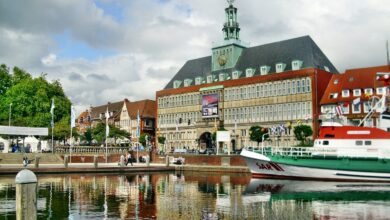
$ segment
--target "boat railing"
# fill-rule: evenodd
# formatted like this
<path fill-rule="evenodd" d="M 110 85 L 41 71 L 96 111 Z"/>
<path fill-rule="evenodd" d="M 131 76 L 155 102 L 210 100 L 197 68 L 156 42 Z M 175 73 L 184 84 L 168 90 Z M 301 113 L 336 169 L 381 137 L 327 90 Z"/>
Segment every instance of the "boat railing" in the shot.
<path fill-rule="evenodd" d="M 326 148 L 300 147 L 261 147 L 256 149 L 254 148 L 248 148 L 266 155 L 277 155 L 284 156 L 303 157 L 322 156 L 326 157 L 327 156 L 337 156 L 337 149 L 333 148 Z"/>

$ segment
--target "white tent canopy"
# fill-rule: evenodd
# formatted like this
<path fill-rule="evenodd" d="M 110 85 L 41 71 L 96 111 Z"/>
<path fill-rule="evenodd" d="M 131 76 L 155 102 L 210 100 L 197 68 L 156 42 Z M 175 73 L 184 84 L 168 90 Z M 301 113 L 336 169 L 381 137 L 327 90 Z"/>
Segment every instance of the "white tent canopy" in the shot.
<path fill-rule="evenodd" d="M 9 149 L 9 141 L 0 137 L 0 153 L 8 153 Z"/>

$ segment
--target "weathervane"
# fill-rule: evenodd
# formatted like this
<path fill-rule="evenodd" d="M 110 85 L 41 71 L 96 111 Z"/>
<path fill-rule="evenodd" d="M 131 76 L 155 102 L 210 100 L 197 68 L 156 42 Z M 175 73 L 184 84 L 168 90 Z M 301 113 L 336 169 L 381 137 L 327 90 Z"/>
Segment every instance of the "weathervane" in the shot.
<path fill-rule="evenodd" d="M 234 0 L 227 0 L 228 4 L 231 5 L 234 3 Z"/>

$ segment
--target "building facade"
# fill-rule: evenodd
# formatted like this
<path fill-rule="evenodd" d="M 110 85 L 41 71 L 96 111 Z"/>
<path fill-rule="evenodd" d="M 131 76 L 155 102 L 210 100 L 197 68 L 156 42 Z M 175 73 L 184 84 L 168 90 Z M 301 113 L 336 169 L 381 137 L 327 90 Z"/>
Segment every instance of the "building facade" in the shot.
<path fill-rule="evenodd" d="M 253 47 L 249 47 L 239 39 L 240 28 L 237 18 L 237 9 L 230 3 L 225 10 L 226 18 L 223 28 L 223 42 L 213 44 L 211 56 L 204 57 L 187 61 L 166 86 L 163 90 L 156 92 L 157 110 L 157 129 L 160 136 L 166 136 L 165 149 L 180 148 L 199 149 L 211 147 L 211 137 L 213 132 L 222 127 L 229 131 L 231 135 L 231 143 L 226 143 L 232 150 L 255 144 L 249 140 L 249 128 L 254 125 L 271 128 L 285 125 L 286 129 L 282 132 L 275 134 L 273 145 L 282 145 L 293 141 L 292 128 L 295 124 L 303 123 L 312 126 L 316 134 L 318 127 L 318 117 L 320 113 L 320 107 L 319 102 L 333 73 L 337 73 L 336 69 L 311 38 L 306 36 Z"/>
<path fill-rule="evenodd" d="M 346 70 L 344 74 L 333 75 L 321 100 L 321 110 L 322 118 L 325 119 L 333 118 L 337 115 L 335 107 L 340 106 L 341 112 L 340 118 L 345 119 L 347 124 L 354 125 L 359 125 L 362 119 L 368 114 L 371 109 L 379 100 L 385 92 L 385 86 L 383 81 L 377 80 L 377 73 L 390 73 L 390 66 L 386 65 L 387 66 L 381 66 Z M 378 126 L 378 121 L 379 113 L 375 111 L 372 115 L 372 117 L 365 122 L 364 126 Z"/>

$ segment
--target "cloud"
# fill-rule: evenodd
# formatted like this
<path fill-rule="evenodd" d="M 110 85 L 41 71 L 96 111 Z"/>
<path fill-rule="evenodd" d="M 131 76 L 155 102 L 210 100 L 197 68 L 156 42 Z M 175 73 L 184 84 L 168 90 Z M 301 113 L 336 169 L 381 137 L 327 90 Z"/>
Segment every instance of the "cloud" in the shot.
<path fill-rule="evenodd" d="M 30 1 L 6 0 L 0 2 L 0 60 L 10 66 L 19 66 L 34 74 L 48 73 L 49 79 L 59 79 L 72 102 L 80 109 L 128 98 L 134 100 L 155 98 L 155 91 L 163 89 L 184 63 L 188 60 L 211 55 L 212 42 L 222 41 L 222 26 L 225 21 L 224 9 L 227 5 L 226 1 L 182 0 L 159 1 L 155 0 L 134 0 L 130 1 L 108 0 L 82 1 L 75 0 L 57 1 L 34 0 Z M 390 10 L 386 0 L 338 1 L 315 0 L 279 1 L 263 1 L 235 1 L 234 5 L 238 8 L 238 15 L 241 31 L 241 39 L 254 46 L 306 35 L 310 35 L 328 57 L 339 70 L 385 64 L 385 40 L 390 38 L 390 31 L 387 27 L 390 22 Z M 66 53 L 80 53 L 73 56 L 65 56 L 62 48 L 68 48 Z M 81 55 L 80 50 L 89 50 Z M 93 54 L 86 58 L 84 54 Z"/>

